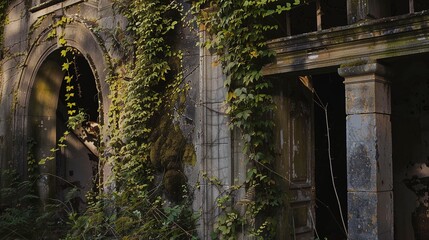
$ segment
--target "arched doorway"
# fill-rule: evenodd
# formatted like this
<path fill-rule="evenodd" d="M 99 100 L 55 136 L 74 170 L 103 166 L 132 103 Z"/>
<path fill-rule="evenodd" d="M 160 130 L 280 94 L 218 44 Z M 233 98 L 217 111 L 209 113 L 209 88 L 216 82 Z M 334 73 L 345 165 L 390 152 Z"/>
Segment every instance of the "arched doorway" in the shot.
<path fill-rule="evenodd" d="M 67 85 L 64 80 L 65 74 L 62 68 L 65 60 L 60 54 L 62 49 L 58 49 L 49 54 L 37 71 L 31 91 L 28 117 L 29 135 L 37 144 L 35 156 L 39 159 L 47 159 L 40 167 L 41 175 L 38 185 L 40 197 L 44 200 L 51 198 L 70 201 L 75 211 L 84 210 L 86 201 L 85 196 L 87 192 L 96 188 L 98 177 L 98 130 L 100 99 L 95 76 L 87 59 L 75 49 L 75 54 L 72 58 L 68 74 L 74 77 L 72 81 L 75 106 L 84 113 L 85 119 L 76 129 L 68 129 L 67 124 L 69 117 L 67 110 Z M 69 134 L 63 135 L 66 130 Z M 75 194 L 70 195 L 71 190 Z M 59 140 L 65 138 L 64 142 Z"/>

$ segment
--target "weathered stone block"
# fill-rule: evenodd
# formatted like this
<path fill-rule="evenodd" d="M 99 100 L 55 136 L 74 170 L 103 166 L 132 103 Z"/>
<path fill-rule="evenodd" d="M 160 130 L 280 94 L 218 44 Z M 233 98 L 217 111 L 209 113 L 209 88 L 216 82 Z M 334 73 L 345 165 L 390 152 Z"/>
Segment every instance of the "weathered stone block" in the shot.
<path fill-rule="evenodd" d="M 372 113 L 379 113 L 390 114 L 391 110 L 390 95 L 390 89 L 387 82 L 380 79 L 365 82 L 353 83 L 346 83 L 345 89 L 346 93 L 346 110 L 347 114 Z M 364 81 L 369 79 L 367 78 L 375 78 L 375 75 L 370 76 L 362 76 L 358 79 Z"/>
<path fill-rule="evenodd" d="M 391 129 L 390 116 L 379 114 L 359 114 L 357 115 L 351 115 L 347 116 L 347 162 L 348 184 L 348 191 L 383 191 L 392 190 L 393 183 L 392 170 Z"/>
<path fill-rule="evenodd" d="M 391 100 L 390 83 L 384 79 L 384 75 L 388 75 L 388 71 L 384 66 L 377 63 L 368 64 L 338 68 L 338 73 L 345 78 L 344 85 L 345 83 L 346 107 L 346 114 L 376 113 L 391 114 Z"/>
<path fill-rule="evenodd" d="M 393 240 L 393 191 L 387 191 L 385 192 L 348 192 L 348 228 L 350 229 L 348 239 L 359 240 L 377 239 L 378 240 Z"/>

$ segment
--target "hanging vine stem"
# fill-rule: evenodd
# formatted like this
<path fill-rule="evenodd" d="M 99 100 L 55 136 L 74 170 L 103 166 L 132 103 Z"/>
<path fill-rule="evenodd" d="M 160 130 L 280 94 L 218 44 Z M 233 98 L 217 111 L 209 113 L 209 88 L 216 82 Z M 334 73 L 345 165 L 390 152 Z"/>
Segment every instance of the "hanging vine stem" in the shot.
<path fill-rule="evenodd" d="M 348 237 L 348 233 L 344 218 L 343 216 L 342 207 L 337 190 L 335 181 L 334 177 L 332 161 L 331 148 L 331 144 L 330 131 L 328 115 L 328 104 L 325 105 L 320 98 L 316 91 L 313 88 L 313 92 L 317 98 L 317 100 L 314 100 L 317 105 L 324 110 L 324 114 L 326 126 L 327 140 L 328 151 L 328 155 L 330 171 L 331 181 L 332 185 L 335 195 L 342 224 L 343 230 L 347 237 Z"/>
<path fill-rule="evenodd" d="M 70 67 L 74 66 L 76 71 L 75 57 L 78 53 L 77 50 L 71 47 L 67 47 L 67 41 L 63 32 L 59 36 L 56 28 L 64 28 L 66 24 L 72 23 L 73 19 L 65 16 L 63 16 L 52 25 L 52 29 L 47 36 L 47 40 L 53 39 L 57 38 L 58 44 L 62 49 L 60 53 L 61 58 L 64 60 L 61 67 L 63 72 L 65 73 L 63 81 L 64 81 L 66 90 L 65 97 L 66 108 L 67 118 L 67 126 L 68 130 L 64 131 L 62 135 L 58 140 L 55 147 L 50 150 L 50 155 L 40 160 L 38 164 L 42 165 L 46 163 L 46 161 L 54 160 L 56 152 L 57 152 L 62 148 L 66 147 L 66 140 L 71 131 L 76 130 L 86 119 L 85 112 L 81 109 L 79 109 L 75 100 L 75 87 L 72 82 L 78 79 L 74 79 L 74 75 L 70 71 Z"/>

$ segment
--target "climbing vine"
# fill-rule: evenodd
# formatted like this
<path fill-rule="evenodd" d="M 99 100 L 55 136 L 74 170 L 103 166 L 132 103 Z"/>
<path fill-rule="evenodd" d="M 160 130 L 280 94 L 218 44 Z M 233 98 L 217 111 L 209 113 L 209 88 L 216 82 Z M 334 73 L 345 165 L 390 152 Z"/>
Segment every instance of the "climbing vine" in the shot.
<path fill-rule="evenodd" d="M 190 209 L 192 192 L 183 171 L 183 163 L 194 161 L 195 153 L 182 132 L 175 116 L 183 103 L 181 99 L 187 88 L 183 81 L 181 66 L 182 53 L 175 49 L 173 40 L 177 26 L 181 23 L 182 5 L 174 0 L 114 0 L 114 6 L 128 21 L 126 33 L 120 40 L 124 47 L 132 50 L 132 54 L 124 57 L 114 66 L 122 70 L 109 69 L 109 79 L 111 105 L 105 146 L 103 146 L 103 162 L 112 168 L 112 179 L 105 179 L 105 185 L 98 187 L 107 190 L 89 199 L 87 211 L 81 215 L 70 213 L 69 218 L 72 227 L 66 239 L 104 239 L 108 237 L 128 239 L 196 239 L 195 224 L 196 215 Z M 260 239 L 275 239 L 275 208 L 283 204 L 283 194 L 278 189 L 278 182 L 273 172 L 274 153 L 272 140 L 274 123 L 269 119 L 275 108 L 271 94 L 272 84 L 262 76 L 261 69 L 274 55 L 266 46 L 266 34 L 277 29 L 276 25 L 265 24 L 265 19 L 288 10 L 294 5 L 300 4 L 300 0 L 211 0 L 194 0 L 191 9 L 197 23 L 201 25 L 210 37 L 202 45 L 217 54 L 226 77 L 225 85 L 228 90 L 227 99 L 231 128 L 240 130 L 246 156 L 249 162 L 245 186 L 246 191 L 245 212 L 241 213 L 232 206 L 232 193 L 243 186 L 233 186 L 230 193 L 220 197 L 217 203 L 223 213 L 218 217 L 215 235 L 222 239 L 236 239 L 237 233 L 243 230 Z M 74 53 L 57 29 L 71 22 L 70 18 L 63 17 L 54 25 L 47 38 L 57 37 L 62 50 L 61 54 L 64 59 L 62 67 L 65 74 L 67 111 L 70 118 L 81 116 L 73 99 L 73 76 L 69 71 Z"/>
<path fill-rule="evenodd" d="M 72 216 L 73 228 L 68 238 L 72 239 L 86 237 L 102 239 L 107 236 L 126 239 L 196 239 L 194 222 L 196 217 L 190 208 L 192 197 L 183 168 L 184 162 L 193 161 L 194 156 L 193 149 L 181 131 L 175 116 L 183 104 L 179 101 L 187 88 L 183 81 L 181 66 L 182 54 L 173 47 L 175 30 L 181 19 L 181 4 L 174 1 L 160 0 L 129 0 L 127 1 L 114 1 L 114 6 L 128 21 L 125 35 L 120 43 L 127 48 L 133 49 L 132 56 L 124 56 L 117 67 L 118 71 L 111 71 L 109 79 L 111 107 L 109 112 L 108 139 L 105 148 L 106 155 L 103 161 L 112 167 L 111 179 L 105 179 L 106 185 L 110 186 L 110 190 L 99 195 L 97 203 L 90 203 L 87 213 L 80 217 Z M 103 213 L 107 208 L 115 212 L 109 216 Z"/>
<path fill-rule="evenodd" d="M 240 214 L 232 207 L 224 206 L 232 201 L 229 196 L 224 196 L 220 205 L 225 214 L 218 218 L 216 232 L 224 239 L 234 239 L 238 229 L 242 229 L 244 225 L 249 234 L 260 239 L 275 239 L 275 211 L 283 202 L 284 196 L 278 189 L 278 184 L 283 184 L 277 181 L 273 170 L 274 153 L 273 132 L 274 122 L 269 118 L 275 108 L 270 92 L 272 87 L 271 82 L 262 76 L 261 69 L 273 56 L 273 52 L 269 50 L 266 44 L 266 36 L 272 31 L 279 27 L 273 24 L 267 24 L 267 19 L 290 9 L 294 5 L 300 4 L 299 0 L 290 1 L 278 0 L 216 0 L 212 1 L 202 0 L 193 1 L 192 10 L 196 17 L 196 21 L 206 32 L 209 37 L 201 44 L 219 56 L 219 60 L 226 78 L 224 83 L 228 90 L 227 100 L 228 106 L 227 113 L 230 117 L 231 128 L 240 130 L 244 147 L 244 151 L 251 166 L 247 170 L 246 182 L 245 186 L 247 193 L 246 210 L 244 214 Z"/>
<path fill-rule="evenodd" d="M 4 29 L 4 27 L 7 22 L 7 11 L 6 13 L 7 8 L 9 5 L 9 1 L 7 0 L 0 2 L 0 38 L 1 42 L 0 47 L 3 51 L 3 47 Z"/>
<path fill-rule="evenodd" d="M 74 131 L 84 123 L 86 119 L 86 114 L 83 109 L 80 109 L 77 104 L 75 99 L 77 90 L 75 86 L 77 76 L 76 69 L 72 72 L 71 68 L 76 65 L 76 56 L 78 53 L 77 49 L 67 46 L 67 41 L 64 32 L 60 33 L 57 33 L 57 28 L 64 29 L 65 25 L 71 23 L 74 19 L 63 16 L 53 24 L 51 30 L 47 36 L 47 40 L 49 40 L 57 38 L 58 44 L 61 48 L 60 55 L 63 61 L 62 64 L 61 69 L 64 73 L 65 94 L 64 98 L 66 111 L 67 125 L 68 130 L 64 131 L 63 135 L 59 138 L 55 147 L 50 150 L 51 154 L 40 160 L 38 164 L 45 164 L 47 160 L 55 160 L 55 154 L 62 148 L 67 147 L 66 140 L 71 131 Z"/>

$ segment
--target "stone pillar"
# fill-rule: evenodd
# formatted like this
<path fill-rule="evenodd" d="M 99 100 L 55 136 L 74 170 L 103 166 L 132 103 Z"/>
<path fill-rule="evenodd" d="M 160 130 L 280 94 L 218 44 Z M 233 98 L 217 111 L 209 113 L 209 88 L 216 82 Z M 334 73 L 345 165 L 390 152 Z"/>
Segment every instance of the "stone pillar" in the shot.
<path fill-rule="evenodd" d="M 199 236 L 203 239 L 209 239 L 214 229 L 217 218 L 221 212 L 215 201 L 224 194 L 230 187 L 233 183 L 233 171 L 231 147 L 231 133 L 228 124 L 229 120 L 227 114 L 225 114 L 226 108 L 224 102 L 226 98 L 227 90 L 224 86 L 224 77 L 218 57 L 212 54 L 205 48 L 200 48 L 200 67 L 199 98 L 197 105 L 198 117 L 196 124 L 197 134 L 198 136 L 196 145 L 197 153 L 197 159 L 201 173 L 208 174 L 200 180 L 200 191 L 195 194 L 197 197 L 194 203 L 194 209 L 202 211 L 199 224 Z M 201 42 L 205 42 L 207 37 L 205 29 L 201 27 Z M 217 186 L 208 179 L 213 178 L 218 179 L 221 183 L 222 187 Z"/>
<path fill-rule="evenodd" d="M 391 125 L 390 118 L 391 110 L 390 83 L 385 79 L 387 71 L 385 67 L 377 63 L 373 63 L 357 66 L 339 68 L 338 73 L 344 78 L 346 102 L 347 147 L 348 203 L 348 227 L 349 239 L 358 240 L 364 240 L 371 239 L 376 240 L 387 239 L 393 239 L 393 193 Z"/>

